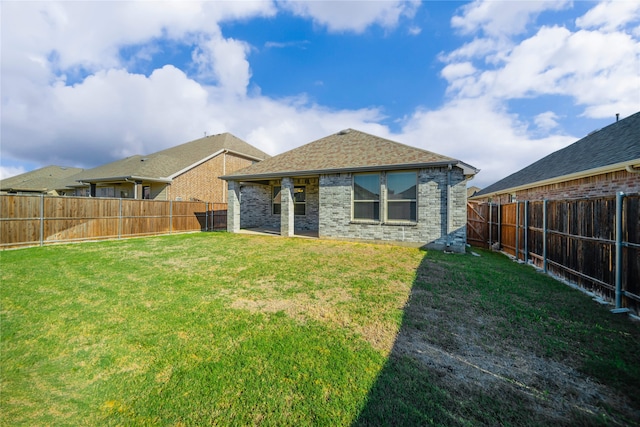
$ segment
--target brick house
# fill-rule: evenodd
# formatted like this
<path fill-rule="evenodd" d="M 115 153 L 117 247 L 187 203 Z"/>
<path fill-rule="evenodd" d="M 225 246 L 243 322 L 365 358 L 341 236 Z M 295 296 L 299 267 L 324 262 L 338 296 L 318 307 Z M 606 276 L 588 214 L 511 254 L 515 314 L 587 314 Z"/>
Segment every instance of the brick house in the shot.
<path fill-rule="evenodd" d="M 354 130 L 348 129 L 310 143 L 222 177 L 228 181 L 228 231 L 233 232 L 253 228 L 277 230 L 284 236 L 311 232 L 321 238 L 398 242 L 464 252 L 466 240 L 466 184 L 479 170 L 458 160 Z"/>
<path fill-rule="evenodd" d="M 220 176 L 246 167 L 270 156 L 229 133 L 220 134 L 208 136 L 148 155 L 136 155 L 91 169 L 82 172 L 75 177 L 76 195 L 99 197 L 114 197 L 161 200 L 198 200 L 216 203 L 225 203 L 227 198 L 226 191 L 226 183 L 219 178 Z"/>
<path fill-rule="evenodd" d="M 590 134 L 574 143 L 545 157 L 517 172 L 477 192 L 470 200 L 477 201 L 490 201 L 494 203 L 503 204 L 518 201 L 573 199 L 592 197 L 611 196 L 619 192 L 627 194 L 636 194 L 640 192 L 640 111 Z"/>

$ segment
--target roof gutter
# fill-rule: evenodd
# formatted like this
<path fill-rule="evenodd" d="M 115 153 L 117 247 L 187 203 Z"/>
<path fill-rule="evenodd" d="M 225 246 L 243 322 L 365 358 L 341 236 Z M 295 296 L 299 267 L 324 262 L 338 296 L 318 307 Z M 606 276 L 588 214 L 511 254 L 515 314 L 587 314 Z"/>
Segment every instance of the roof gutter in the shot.
<path fill-rule="evenodd" d="M 477 194 L 469 199 L 471 200 L 482 199 L 515 192 L 527 189 L 563 182 L 616 171 L 625 170 L 631 173 L 640 173 L 640 159 L 634 159 L 636 160 L 627 161 L 601 167 L 582 171 L 534 182 L 512 187 L 502 189 L 486 193 Z"/>
<path fill-rule="evenodd" d="M 626 171 L 630 173 L 640 173 L 640 165 L 636 166 L 631 164 L 626 166 Z"/>
<path fill-rule="evenodd" d="M 372 166 L 342 168 L 294 171 L 288 171 L 269 173 L 245 175 L 229 175 L 219 177 L 224 180 L 259 180 L 276 178 L 280 178 L 284 176 L 293 177 L 310 176 L 324 174 L 349 173 L 370 172 L 394 169 L 399 169 L 403 170 L 436 167 L 457 167 L 461 169 L 466 176 L 475 175 L 479 170 L 465 163 L 458 161 L 445 161 L 441 162 L 424 163 L 406 164 L 399 164 Z"/>
<path fill-rule="evenodd" d="M 110 182 L 115 183 L 123 181 L 127 182 L 136 181 L 152 182 L 169 183 L 173 182 L 171 178 L 159 178 L 136 176 L 121 176 L 119 177 L 94 178 L 75 180 L 78 182 L 85 185 L 87 184 L 100 182 L 101 183 Z"/>

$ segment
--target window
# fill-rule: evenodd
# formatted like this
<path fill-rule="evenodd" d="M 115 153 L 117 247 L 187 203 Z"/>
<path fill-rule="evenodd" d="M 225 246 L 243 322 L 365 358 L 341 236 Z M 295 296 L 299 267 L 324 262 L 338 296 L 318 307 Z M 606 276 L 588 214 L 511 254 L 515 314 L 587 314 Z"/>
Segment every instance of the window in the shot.
<path fill-rule="evenodd" d="M 294 207 L 294 215 L 306 215 L 306 190 L 304 186 L 296 186 L 293 191 Z M 281 214 L 281 186 L 273 186 L 272 198 L 273 202 L 272 212 L 275 216 Z"/>
<path fill-rule="evenodd" d="M 97 187 L 96 192 L 96 197 L 115 197 L 115 191 L 114 187 Z"/>
<path fill-rule="evenodd" d="M 387 219 L 393 221 L 417 221 L 416 208 L 416 200 L 417 194 L 416 190 L 417 184 L 417 176 L 416 172 L 396 172 L 387 174 Z"/>
<path fill-rule="evenodd" d="M 294 215 L 306 215 L 306 194 L 305 187 L 294 187 Z"/>
<path fill-rule="evenodd" d="M 353 219 L 360 220 L 373 220 L 378 221 L 380 218 L 380 181 L 379 174 L 361 174 L 353 176 Z"/>
<path fill-rule="evenodd" d="M 142 189 L 142 199 L 150 199 L 151 197 L 151 195 L 150 186 L 143 186 Z"/>

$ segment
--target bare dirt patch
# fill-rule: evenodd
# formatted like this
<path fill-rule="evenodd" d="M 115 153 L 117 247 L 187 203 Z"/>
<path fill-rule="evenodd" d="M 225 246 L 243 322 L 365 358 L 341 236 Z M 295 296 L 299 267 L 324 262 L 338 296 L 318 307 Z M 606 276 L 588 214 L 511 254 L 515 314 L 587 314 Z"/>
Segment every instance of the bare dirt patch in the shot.
<path fill-rule="evenodd" d="M 628 425 L 629 420 L 640 420 L 640 409 L 633 407 L 629 400 L 573 368 L 569 359 L 566 363 L 541 356 L 534 342 L 522 343 L 510 336 L 505 337 L 504 326 L 505 321 L 499 314 L 483 311 L 481 307 L 470 305 L 461 306 L 461 299 L 434 289 L 414 287 L 409 301 L 405 308 L 405 321 L 397 338 L 392 353 L 392 357 L 410 356 L 431 372 L 439 385 L 461 401 L 479 393 L 497 400 L 515 398 L 531 411 L 544 424 L 572 425 L 583 416 L 588 417 L 614 409 L 616 413 L 624 414 L 624 418 L 607 420 L 615 425 Z M 429 265 L 422 268 L 422 279 L 438 286 L 447 281 L 447 271 L 440 265 Z"/>

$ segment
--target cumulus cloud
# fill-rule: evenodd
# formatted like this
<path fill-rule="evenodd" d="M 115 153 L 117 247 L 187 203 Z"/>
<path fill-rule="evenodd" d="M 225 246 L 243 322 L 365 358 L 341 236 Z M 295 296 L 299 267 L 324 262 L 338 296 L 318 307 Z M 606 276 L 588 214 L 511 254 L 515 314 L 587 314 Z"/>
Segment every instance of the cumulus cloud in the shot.
<path fill-rule="evenodd" d="M 584 15 L 576 20 L 576 25 L 582 28 L 591 29 L 599 29 L 605 31 L 614 31 L 622 29 L 627 25 L 631 23 L 636 23 L 640 18 L 640 3 L 633 1 L 608 0 L 598 4 Z M 635 28 L 635 35 L 639 36 L 637 25 Z"/>
<path fill-rule="evenodd" d="M 462 34 L 472 34 L 480 31 L 490 37 L 503 36 L 509 36 L 524 33 L 527 27 L 541 12 L 549 10 L 559 10 L 568 6 L 570 2 L 566 0 L 536 1 L 496 1 L 477 0 L 461 7 L 461 14 L 454 16 L 451 21 L 453 27 L 458 29 Z"/>
<path fill-rule="evenodd" d="M 458 10 L 451 26 L 473 39 L 458 48 L 439 54 L 448 97 L 438 106 L 428 109 L 419 106 L 402 120 L 394 132 L 382 123 L 389 119 L 380 108 L 336 109 L 317 104 L 302 95 L 286 98 L 272 98 L 251 87 L 251 46 L 246 41 L 224 36 L 220 25 L 223 21 L 273 15 L 279 7 L 334 32 L 362 32 L 373 24 L 389 30 L 414 13 L 419 4 L 413 1 L 295 2 L 187 2 L 5 2 L 2 7 L 2 157 L 16 162 L 91 167 L 134 154 L 151 153 L 204 135 L 229 131 L 273 155 L 349 127 L 461 159 L 483 170 L 473 184 L 485 186 L 578 139 L 561 131 L 562 116 L 548 106 L 529 119 L 515 114 L 507 108 L 510 101 L 551 95 L 567 97 L 589 117 L 609 117 L 617 111 L 624 117 L 638 110 L 640 87 L 637 68 L 640 58 L 637 6 L 624 8 L 613 1 L 601 2 L 570 26 L 529 27 L 542 12 L 568 8 L 568 2 L 476 1 Z M 147 61 L 155 55 L 158 41 L 171 41 L 192 51 L 188 67 L 161 64 L 143 74 L 135 71 L 136 61 Z M 287 40 L 267 43 L 266 48 L 306 47 Z M 2 177 L 25 170 L 8 162 L 0 170 Z M 132 46 L 139 47 L 135 56 L 123 58 L 120 50 Z M 411 23 L 406 31 L 418 35 Z"/>
<path fill-rule="evenodd" d="M 408 118 L 402 129 L 402 136 L 407 143 L 459 159 L 481 169 L 481 173 L 474 183 L 484 186 L 496 181 L 520 169 L 531 162 L 576 140 L 572 136 L 550 136 L 539 138 L 532 137 L 528 123 L 524 122 L 516 114 L 511 114 L 500 104 L 486 98 L 453 100 L 436 110 L 419 110 Z"/>
<path fill-rule="evenodd" d="M 396 26 L 402 16 L 412 17 L 420 4 L 419 0 L 372 1 L 368 0 L 337 1 L 323 1 L 279 0 L 278 4 L 298 16 L 311 19 L 318 24 L 325 27 L 332 32 L 350 31 L 360 33 L 373 24 L 386 28 L 392 28 Z"/>
<path fill-rule="evenodd" d="M 555 26 L 549 27 L 543 26 L 533 34 L 520 40 L 512 39 L 508 41 L 498 35 L 479 38 L 440 58 L 447 64 L 441 73 L 449 82 L 449 93 L 461 98 L 485 96 L 500 100 L 535 97 L 545 95 L 558 95 L 572 97 L 576 104 L 584 106 L 584 115 L 591 117 L 608 117 L 615 111 L 631 114 L 637 109 L 640 86 L 637 69 L 640 56 L 640 42 L 633 35 L 623 31 L 600 31 L 581 29 L 574 31 L 565 27 Z M 629 22 L 629 16 L 621 17 L 632 7 L 620 8 L 608 4 L 598 12 L 600 5 L 588 12 L 579 22 L 597 23 L 606 27 L 619 28 L 622 21 Z M 473 16 L 476 10 L 484 11 L 487 18 L 495 4 L 504 2 L 489 2 L 488 7 L 476 1 L 468 9 L 467 14 Z M 540 11 L 545 2 L 526 2 L 535 5 L 535 11 Z M 471 63 L 483 64 L 472 68 Z M 521 2 L 506 2 L 510 5 Z"/>

